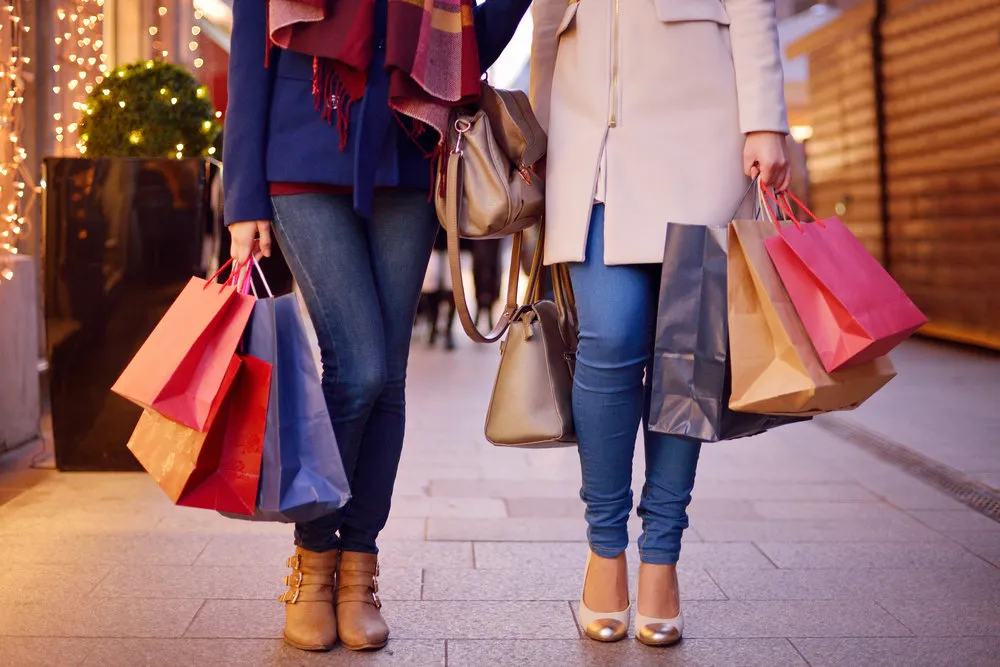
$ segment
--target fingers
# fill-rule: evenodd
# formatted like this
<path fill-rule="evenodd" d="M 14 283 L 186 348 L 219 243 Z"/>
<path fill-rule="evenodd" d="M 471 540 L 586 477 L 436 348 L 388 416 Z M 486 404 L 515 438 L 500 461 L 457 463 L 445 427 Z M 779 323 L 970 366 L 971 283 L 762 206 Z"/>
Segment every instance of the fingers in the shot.
<path fill-rule="evenodd" d="M 249 258 L 252 251 L 252 241 L 248 242 L 245 239 L 239 238 L 234 234 L 232 237 L 230 254 L 236 265 L 240 266 L 245 264 Z"/>
<path fill-rule="evenodd" d="M 265 257 L 270 257 L 272 248 L 271 226 L 269 221 L 261 221 L 257 223 L 258 242 L 260 253 Z"/>

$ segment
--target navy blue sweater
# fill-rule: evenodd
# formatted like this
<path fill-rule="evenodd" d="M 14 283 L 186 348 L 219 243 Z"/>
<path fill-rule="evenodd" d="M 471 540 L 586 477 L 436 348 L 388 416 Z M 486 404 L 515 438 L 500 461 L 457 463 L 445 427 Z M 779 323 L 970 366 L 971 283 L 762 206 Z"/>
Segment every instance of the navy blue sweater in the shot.
<path fill-rule="evenodd" d="M 229 75 L 229 93 L 224 146 L 225 223 L 272 219 L 268 183 L 313 183 L 353 187 L 355 209 L 361 216 L 370 217 L 372 196 L 376 187 L 430 187 L 431 171 L 423 152 L 396 122 L 388 105 L 388 74 L 383 70 L 387 0 L 375 0 L 377 49 L 371 64 L 365 97 L 352 105 L 346 149 L 340 151 L 338 130 L 315 109 L 312 91 L 312 57 L 273 47 L 268 68 L 265 64 L 267 0 L 234 0 Z M 481 66 L 484 72 L 495 62 L 512 37 L 531 0 L 488 0 L 475 9 L 474 19 Z"/>

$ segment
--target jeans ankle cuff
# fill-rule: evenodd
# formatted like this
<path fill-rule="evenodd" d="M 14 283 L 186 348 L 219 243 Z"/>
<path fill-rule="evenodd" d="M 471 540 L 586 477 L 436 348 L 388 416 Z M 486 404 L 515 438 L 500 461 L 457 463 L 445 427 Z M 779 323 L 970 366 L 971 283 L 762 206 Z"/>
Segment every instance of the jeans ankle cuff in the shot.
<path fill-rule="evenodd" d="M 620 549 L 611 549 L 599 547 L 592 544 L 588 546 L 594 554 L 602 558 L 609 559 L 615 559 L 626 551 L 624 548 Z"/>
<path fill-rule="evenodd" d="M 679 553 L 673 552 L 646 552 L 640 551 L 640 562 L 655 565 L 673 565 L 679 563 Z"/>

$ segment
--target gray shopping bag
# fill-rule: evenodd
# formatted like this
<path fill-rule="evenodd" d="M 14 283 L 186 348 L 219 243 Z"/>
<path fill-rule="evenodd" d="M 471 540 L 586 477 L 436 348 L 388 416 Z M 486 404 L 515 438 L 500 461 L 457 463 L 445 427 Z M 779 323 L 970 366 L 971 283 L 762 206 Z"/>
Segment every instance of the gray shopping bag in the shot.
<path fill-rule="evenodd" d="M 668 223 L 658 308 L 652 372 L 649 428 L 655 432 L 712 442 L 751 436 L 785 424 L 806 420 L 806 418 L 765 415 L 733 411 L 728 407 L 731 391 L 727 303 L 727 258 L 726 243 L 728 226 L 714 227 Z"/>

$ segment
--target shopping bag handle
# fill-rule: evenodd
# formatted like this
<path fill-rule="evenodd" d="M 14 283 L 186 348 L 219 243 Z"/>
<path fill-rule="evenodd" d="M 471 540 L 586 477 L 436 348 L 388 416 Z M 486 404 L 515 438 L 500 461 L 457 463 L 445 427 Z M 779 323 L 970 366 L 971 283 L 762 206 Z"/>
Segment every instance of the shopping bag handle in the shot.
<path fill-rule="evenodd" d="M 249 262 L 249 258 L 247 261 L 235 267 L 231 273 L 230 279 L 220 285 L 220 294 L 226 286 L 236 286 L 236 277 Z M 223 272 L 227 268 L 234 264 L 234 259 L 230 258 L 224 263 L 220 267 L 206 282 L 202 289 L 207 289 L 209 285 L 213 284 L 216 280 Z"/>
<path fill-rule="evenodd" d="M 796 218 L 793 212 L 791 205 L 788 201 L 788 197 L 810 216 L 820 227 L 825 228 L 826 224 L 814 213 L 810 209 L 804 205 L 802 201 L 789 191 L 777 195 L 778 203 L 789 217 L 796 225 L 797 227 L 801 228 L 801 223 Z"/>
<path fill-rule="evenodd" d="M 266 291 L 268 298 L 274 298 L 273 293 L 266 279 L 256 256 L 251 256 L 253 267 L 256 271 Z M 251 277 L 251 271 L 247 271 L 247 275 L 244 281 L 240 293 L 245 295 L 251 293 L 257 298 L 256 290 Z"/>
<path fill-rule="evenodd" d="M 780 211 L 781 207 L 775 195 L 771 193 L 770 189 L 762 184 L 758 183 L 757 192 L 758 204 L 766 214 L 767 220 L 771 222 L 780 232 L 781 226 L 779 219 L 780 216 L 776 214 L 775 210 L 771 208 L 770 202 L 774 202 Z"/>

